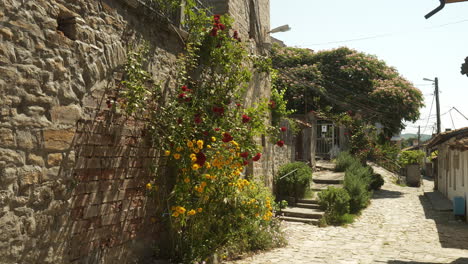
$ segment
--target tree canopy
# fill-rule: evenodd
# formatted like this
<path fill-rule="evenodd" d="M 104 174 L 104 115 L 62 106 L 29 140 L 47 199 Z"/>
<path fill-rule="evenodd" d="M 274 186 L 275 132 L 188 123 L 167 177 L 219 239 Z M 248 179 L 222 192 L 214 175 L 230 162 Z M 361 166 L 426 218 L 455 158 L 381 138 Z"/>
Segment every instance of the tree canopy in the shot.
<path fill-rule="evenodd" d="M 359 113 L 362 118 L 372 123 L 378 122 L 384 125 L 384 134 L 390 135 L 405 127 L 402 121 L 416 121 L 419 117 L 419 110 L 423 105 L 422 93 L 398 73 L 396 69 L 388 66 L 385 62 L 374 56 L 344 47 L 331 50 L 315 52 L 309 49 L 291 48 L 286 48 L 275 46 L 272 52 L 273 65 L 278 71 L 278 77 L 275 83 L 277 89 L 285 91 L 285 96 L 288 101 L 288 109 L 295 109 L 300 113 L 311 111 L 321 111 L 335 113 Z"/>

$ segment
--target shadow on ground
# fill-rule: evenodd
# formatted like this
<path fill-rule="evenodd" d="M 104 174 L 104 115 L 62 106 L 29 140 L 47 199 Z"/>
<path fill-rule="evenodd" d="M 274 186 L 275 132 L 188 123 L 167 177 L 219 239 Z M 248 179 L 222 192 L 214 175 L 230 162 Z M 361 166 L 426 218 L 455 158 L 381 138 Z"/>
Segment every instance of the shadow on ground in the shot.
<path fill-rule="evenodd" d="M 428 262 L 424 262 L 406 261 L 395 260 L 391 260 L 386 263 L 393 264 L 439 264 L 441 263 Z M 446 264 L 468 264 L 468 258 L 460 258 L 452 262 Z"/>
<path fill-rule="evenodd" d="M 381 189 L 383 190 L 374 191 L 374 196 L 371 198 L 376 199 L 381 199 L 394 198 L 398 198 L 404 195 L 402 194 L 404 193 L 397 191 L 393 191 L 387 190 Z"/>
<path fill-rule="evenodd" d="M 427 219 L 431 219 L 435 221 L 439 237 L 439 240 L 443 248 L 451 248 L 468 250 L 468 224 L 465 222 L 455 220 L 452 212 L 442 211 L 437 211 L 433 210 L 432 206 L 428 199 L 424 196 L 422 194 L 419 198 L 424 210 L 425 215 Z M 458 259 L 466 262 L 451 262 L 454 263 L 468 263 L 468 259 Z M 406 261 L 401 263 L 407 263 Z"/>

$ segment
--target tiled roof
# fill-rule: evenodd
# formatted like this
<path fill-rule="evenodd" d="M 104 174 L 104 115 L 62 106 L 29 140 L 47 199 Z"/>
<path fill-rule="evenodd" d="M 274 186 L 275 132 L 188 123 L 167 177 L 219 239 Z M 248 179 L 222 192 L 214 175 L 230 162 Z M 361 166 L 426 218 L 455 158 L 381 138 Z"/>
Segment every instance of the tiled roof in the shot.
<path fill-rule="evenodd" d="M 450 148 L 453 149 L 464 151 L 467 151 L 468 149 L 468 136 L 465 136 L 465 137 L 455 141 L 454 142 L 449 144 Z"/>
<path fill-rule="evenodd" d="M 456 137 L 456 141 L 453 143 L 451 143 L 451 148 L 455 143 L 460 141 L 460 144 L 465 144 L 466 141 L 465 141 L 468 137 L 468 127 L 464 127 L 459 129 L 442 133 L 441 133 L 437 135 L 427 142 L 427 144 L 428 148 L 432 148 L 445 142 L 450 139 L 454 137 Z"/>

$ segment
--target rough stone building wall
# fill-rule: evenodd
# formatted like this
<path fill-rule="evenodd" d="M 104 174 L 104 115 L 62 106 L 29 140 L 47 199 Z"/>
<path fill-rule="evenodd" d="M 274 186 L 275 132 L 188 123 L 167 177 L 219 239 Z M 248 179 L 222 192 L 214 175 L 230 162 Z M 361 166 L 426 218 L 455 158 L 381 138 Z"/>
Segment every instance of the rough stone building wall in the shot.
<path fill-rule="evenodd" d="M 118 82 L 128 47 L 135 41 L 146 40 L 150 45 L 149 68 L 154 80 L 160 81 L 168 93 L 177 70 L 176 59 L 183 46 L 179 34 L 164 20 L 142 6 L 131 7 L 139 1 L 131 0 L 74 1 L 64 0 L 2 0 L 0 4 L 0 263 L 135 263 L 146 263 L 159 241 L 165 241 L 161 221 L 162 210 L 158 205 L 158 199 L 145 193 L 144 185 L 150 180 L 149 164 L 157 160 L 159 149 L 149 149 L 142 121 L 129 119 L 107 106 L 107 100 L 115 96 L 113 90 Z M 245 21 L 248 1 L 226 0 L 224 7 L 239 21 L 241 36 L 248 41 L 249 20 Z M 270 85 L 268 76 L 264 74 L 254 76 L 248 98 L 269 97 Z M 257 174 L 272 176 L 273 145 L 267 143 L 261 163 L 257 163 Z M 260 18 L 263 27 L 269 28 L 268 0 L 259 1 Z M 260 39 L 253 39 L 251 47 L 253 53 L 264 53 Z M 161 181 L 161 190 L 167 185 Z"/>
<path fill-rule="evenodd" d="M 134 9 L 117 0 L 90 1 L 46 0 L 25 1 L 17 0 L 0 1 L 0 263 L 125 263 L 142 262 L 133 256 L 144 257 L 153 250 L 153 241 L 160 238 L 157 210 L 147 208 L 156 205 L 145 193 L 144 186 L 148 181 L 148 165 L 159 151 L 146 148 L 141 122 L 126 119 L 108 108 L 106 102 L 120 67 L 125 61 L 127 46 L 135 39 L 147 40 L 151 46 L 150 70 L 156 80 L 169 80 L 175 69 L 175 60 L 182 47 L 179 37 L 164 23 L 141 8 Z"/>

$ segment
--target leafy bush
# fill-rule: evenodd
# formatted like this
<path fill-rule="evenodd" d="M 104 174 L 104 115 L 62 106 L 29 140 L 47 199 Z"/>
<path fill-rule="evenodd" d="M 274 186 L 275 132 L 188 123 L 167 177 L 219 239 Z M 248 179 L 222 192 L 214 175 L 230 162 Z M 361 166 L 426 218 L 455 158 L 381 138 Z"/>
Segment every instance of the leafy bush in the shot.
<path fill-rule="evenodd" d="M 335 171 L 339 172 L 343 172 L 346 171 L 347 168 L 356 163 L 359 163 L 359 161 L 355 158 L 348 152 L 341 152 L 337 157 L 336 161 L 335 170 Z"/>
<path fill-rule="evenodd" d="M 310 182 L 312 179 L 312 170 L 306 163 L 302 162 L 295 162 L 284 165 L 280 168 L 278 173 L 275 178 L 275 182 L 276 186 L 277 194 L 282 195 L 297 197 L 303 197 L 306 191 L 309 187 Z M 286 177 L 282 177 L 286 175 Z"/>
<path fill-rule="evenodd" d="M 420 164 L 422 163 L 425 156 L 424 152 L 419 150 L 415 150 L 413 151 L 405 151 L 401 152 L 401 153 L 398 160 L 399 163 L 402 167 L 413 164 Z"/>
<path fill-rule="evenodd" d="M 325 209 L 325 214 L 326 222 L 330 224 L 341 224 L 342 217 L 349 212 L 350 206 L 349 208 L 350 197 L 346 190 L 339 188 L 332 187 L 328 187 L 327 189 L 318 194 L 319 198 L 319 204 L 324 211 Z"/>
<path fill-rule="evenodd" d="M 384 179 L 383 178 L 380 174 L 376 173 L 373 173 L 372 175 L 370 184 L 369 189 L 372 190 L 379 190 L 384 183 Z"/>

